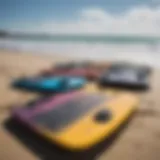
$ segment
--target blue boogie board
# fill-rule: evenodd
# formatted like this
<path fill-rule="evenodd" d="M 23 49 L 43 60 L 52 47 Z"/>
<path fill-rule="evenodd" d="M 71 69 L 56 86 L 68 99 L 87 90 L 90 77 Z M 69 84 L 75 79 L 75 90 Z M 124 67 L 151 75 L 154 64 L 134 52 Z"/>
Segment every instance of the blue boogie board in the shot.
<path fill-rule="evenodd" d="M 14 81 L 12 85 L 16 88 L 20 88 L 32 91 L 45 92 L 63 92 L 72 90 L 76 89 L 81 88 L 86 84 L 86 79 L 81 77 L 63 76 L 55 76 L 53 77 L 42 77 L 26 78 L 22 78 L 15 81 Z"/>

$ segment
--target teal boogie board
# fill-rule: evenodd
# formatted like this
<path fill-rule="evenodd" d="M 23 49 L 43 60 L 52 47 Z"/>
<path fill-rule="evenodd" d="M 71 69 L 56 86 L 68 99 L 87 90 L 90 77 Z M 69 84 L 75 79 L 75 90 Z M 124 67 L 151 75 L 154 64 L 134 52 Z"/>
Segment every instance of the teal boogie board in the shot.
<path fill-rule="evenodd" d="M 81 77 L 65 76 L 56 76 L 52 77 L 42 77 L 26 78 L 22 78 L 15 81 L 14 81 L 12 85 L 17 88 L 21 88 L 23 89 L 35 91 L 42 92 L 63 92 L 72 90 L 76 89 L 81 88 L 86 84 L 86 79 Z"/>

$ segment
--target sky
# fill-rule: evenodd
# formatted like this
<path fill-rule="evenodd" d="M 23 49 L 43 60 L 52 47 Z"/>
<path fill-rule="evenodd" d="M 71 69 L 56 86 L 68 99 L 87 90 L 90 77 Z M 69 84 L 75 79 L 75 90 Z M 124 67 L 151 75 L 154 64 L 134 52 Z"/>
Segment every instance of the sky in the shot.
<path fill-rule="evenodd" d="M 53 33 L 70 33 L 75 34 L 79 33 L 96 34 L 129 34 L 160 35 L 160 0 L 0 0 L 0 29 L 12 31 L 28 32 Z"/>

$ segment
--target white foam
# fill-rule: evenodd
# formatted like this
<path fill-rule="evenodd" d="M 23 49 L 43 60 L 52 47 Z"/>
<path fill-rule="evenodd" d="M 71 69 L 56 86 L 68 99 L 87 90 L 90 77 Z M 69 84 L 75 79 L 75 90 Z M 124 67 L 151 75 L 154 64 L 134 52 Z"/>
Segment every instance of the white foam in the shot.
<path fill-rule="evenodd" d="M 22 51 L 27 51 L 35 53 L 53 55 L 57 54 L 62 55 L 72 56 L 81 59 L 105 60 L 123 60 L 127 61 L 140 63 L 147 64 L 160 67 L 159 61 L 160 57 L 160 46 L 158 45 L 142 44 L 111 44 L 96 42 L 91 43 L 79 42 L 58 42 L 48 41 L 50 42 L 42 41 L 30 41 L 14 40 L 0 39 L 0 48 L 13 50 Z"/>

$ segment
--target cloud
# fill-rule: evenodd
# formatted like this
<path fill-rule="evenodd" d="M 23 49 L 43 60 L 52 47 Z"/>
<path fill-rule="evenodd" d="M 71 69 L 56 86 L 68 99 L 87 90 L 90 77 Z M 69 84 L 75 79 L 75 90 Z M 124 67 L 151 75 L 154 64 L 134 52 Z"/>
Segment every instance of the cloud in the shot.
<path fill-rule="evenodd" d="M 47 21 L 43 21 L 43 23 L 38 24 L 33 27 L 29 30 L 28 31 L 38 32 L 53 33 L 75 34 L 128 34 L 149 35 L 159 35 L 160 37 L 160 7 L 154 8 L 150 8 L 146 6 L 143 6 L 139 7 L 133 8 L 129 10 L 122 14 L 112 14 L 100 8 L 87 8 L 82 10 L 78 12 L 78 16 L 76 20 L 54 21 L 51 20 Z"/>

